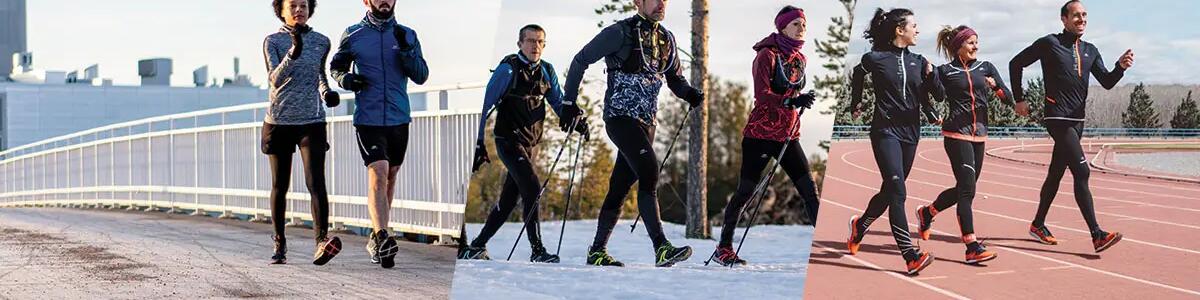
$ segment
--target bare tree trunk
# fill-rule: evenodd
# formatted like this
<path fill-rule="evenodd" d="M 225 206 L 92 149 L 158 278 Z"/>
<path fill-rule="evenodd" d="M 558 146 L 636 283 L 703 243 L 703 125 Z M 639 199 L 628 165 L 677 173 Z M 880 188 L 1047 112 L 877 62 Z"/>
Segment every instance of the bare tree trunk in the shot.
<path fill-rule="evenodd" d="M 688 189 L 686 213 L 687 220 L 686 229 L 686 238 L 705 239 L 710 238 L 710 229 L 707 219 L 707 154 L 708 116 L 707 105 L 702 105 L 693 111 L 694 116 L 690 119 L 689 148 L 689 161 L 687 169 L 687 183 Z M 707 72 L 708 64 L 708 17 L 709 13 L 708 0 L 692 0 L 692 36 L 691 40 L 693 57 L 691 65 L 691 80 L 693 86 L 704 91 L 708 90 Z"/>

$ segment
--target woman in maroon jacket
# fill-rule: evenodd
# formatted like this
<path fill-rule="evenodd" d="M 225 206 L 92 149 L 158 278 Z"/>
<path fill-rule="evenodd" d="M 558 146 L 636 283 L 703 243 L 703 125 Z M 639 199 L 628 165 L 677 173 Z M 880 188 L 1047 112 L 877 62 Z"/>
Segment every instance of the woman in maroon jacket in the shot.
<path fill-rule="evenodd" d="M 747 202 L 753 195 L 766 167 L 772 158 L 779 159 L 779 166 L 783 168 L 804 200 L 808 218 L 815 222 L 818 203 L 815 186 L 804 151 L 799 144 L 799 118 L 805 109 L 810 108 L 815 100 L 813 93 L 800 93 L 806 83 L 804 70 L 807 60 L 801 52 L 806 31 L 806 20 L 803 10 L 792 6 L 786 6 L 775 17 L 776 32 L 771 34 L 752 47 L 757 53 L 753 66 L 755 104 L 743 133 L 743 158 L 739 184 L 736 192 L 724 210 L 724 224 L 714 257 L 717 262 L 725 266 L 746 264 L 745 260 L 739 259 L 732 246 L 733 232 Z"/>

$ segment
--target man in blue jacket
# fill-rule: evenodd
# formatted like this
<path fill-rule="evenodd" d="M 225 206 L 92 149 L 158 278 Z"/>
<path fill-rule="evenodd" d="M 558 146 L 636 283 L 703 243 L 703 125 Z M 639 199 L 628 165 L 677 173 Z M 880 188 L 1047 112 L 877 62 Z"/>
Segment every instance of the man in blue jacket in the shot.
<path fill-rule="evenodd" d="M 515 207 L 519 195 L 523 206 L 525 227 L 531 247 L 530 262 L 558 263 L 560 259 L 557 254 L 549 254 L 542 243 L 538 221 L 538 199 L 542 186 L 534 169 L 537 145 L 542 139 L 542 125 L 546 115 L 546 102 L 556 114 L 561 116 L 563 93 L 552 63 L 540 59 L 546 42 L 544 29 L 538 25 L 530 24 L 519 29 L 518 53 L 506 56 L 495 70 L 487 86 L 483 107 L 484 116 L 480 121 L 473 171 L 490 161 L 483 135 L 487 120 L 493 108 L 498 112 L 494 128 L 494 139 L 498 155 L 507 170 L 507 175 L 497 203 L 489 213 L 487 220 L 479 235 L 467 246 L 460 250 L 460 259 L 489 259 L 486 249 L 487 242 L 505 222 Z M 560 118 L 560 122 L 570 129 L 570 124 L 577 123 L 575 130 L 586 135 L 586 122 L 581 115 L 574 119 Z"/>
<path fill-rule="evenodd" d="M 353 118 L 360 152 L 368 169 L 368 211 L 372 220 L 372 231 L 366 248 L 373 263 L 380 263 L 383 268 L 393 268 L 397 247 L 395 241 L 388 236 L 387 228 L 397 174 L 406 152 L 411 111 L 406 87 L 410 79 L 417 84 L 424 84 L 428 78 L 428 69 L 415 31 L 398 23 L 394 16 L 395 0 L 362 0 L 370 10 L 360 22 L 351 26 L 343 33 L 340 45 L 330 63 L 331 74 L 341 87 L 354 92 L 356 109 Z M 357 70 L 351 73 L 351 65 Z"/>

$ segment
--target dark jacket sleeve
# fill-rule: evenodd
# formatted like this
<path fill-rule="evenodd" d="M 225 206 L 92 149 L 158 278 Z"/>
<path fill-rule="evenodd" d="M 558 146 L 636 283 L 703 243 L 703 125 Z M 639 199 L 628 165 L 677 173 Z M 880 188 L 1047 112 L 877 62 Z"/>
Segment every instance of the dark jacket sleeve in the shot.
<path fill-rule="evenodd" d="M 410 43 L 415 46 L 409 51 L 401 51 L 399 55 L 402 70 L 407 77 L 414 83 L 421 85 L 425 83 L 429 76 L 429 71 L 427 63 L 423 56 L 422 47 L 416 32 L 406 27 L 399 27 L 409 31 L 406 39 L 411 39 Z"/>
<path fill-rule="evenodd" d="M 563 105 L 574 105 L 578 96 L 578 91 L 582 82 L 583 76 L 590 65 L 595 63 L 606 56 L 613 54 L 620 49 L 624 36 L 619 24 L 614 24 L 604 29 L 587 44 L 574 56 L 567 74 L 563 100 Z"/>
<path fill-rule="evenodd" d="M 851 87 L 850 96 L 850 102 L 846 109 L 849 112 L 855 112 L 862 101 L 862 96 L 865 82 L 865 78 L 868 73 L 864 65 L 866 58 L 865 53 L 859 64 L 854 67 L 851 74 L 850 87 Z"/>
<path fill-rule="evenodd" d="M 683 69 L 678 56 L 678 52 L 676 47 L 672 47 L 673 52 L 671 54 L 670 65 L 665 74 L 666 83 L 668 87 L 676 97 L 687 100 L 689 96 L 699 92 L 698 90 L 690 85 L 682 74 Z M 670 37 L 670 44 L 677 47 L 673 33 Z"/>
<path fill-rule="evenodd" d="M 506 63 L 500 63 L 494 71 L 486 87 L 484 101 L 482 109 L 482 115 L 478 129 L 478 135 L 477 140 L 482 141 L 484 137 L 484 131 L 491 112 L 493 107 L 499 104 L 502 96 L 507 92 L 513 78 L 512 69 L 510 65 Z"/>
<path fill-rule="evenodd" d="M 1099 51 L 1093 51 L 1095 59 L 1090 69 L 1091 74 L 1096 77 L 1097 81 L 1106 89 L 1112 89 L 1120 80 L 1123 77 L 1125 69 L 1121 68 L 1119 64 L 1115 65 L 1113 70 L 1109 71 L 1104 65 L 1103 60 Z M 1092 49 L 1096 49 L 1093 46 Z"/>
<path fill-rule="evenodd" d="M 1025 102 L 1022 78 L 1023 69 L 1028 66 L 1041 59 L 1047 45 L 1046 37 L 1038 40 L 1021 51 L 1011 59 L 1009 64 L 1010 82 L 1013 82 L 1012 91 L 1012 97 L 1015 102 Z"/>
<path fill-rule="evenodd" d="M 349 44 L 350 37 L 350 31 L 345 31 L 342 36 L 338 47 L 330 63 L 330 72 L 335 81 L 345 90 L 344 77 L 351 72 L 350 71 L 352 65 L 355 59 L 355 55 L 352 50 Z"/>
<path fill-rule="evenodd" d="M 947 75 L 944 74 L 944 68 L 938 67 L 934 67 L 928 87 L 928 93 L 932 99 L 932 100 L 940 102 L 945 101 L 946 95 L 945 97 L 946 91 L 943 80 L 947 79 Z"/>
<path fill-rule="evenodd" d="M 984 62 L 984 67 L 987 71 L 989 75 L 995 82 L 996 87 L 993 90 L 1002 103 L 1009 105 L 1015 105 L 1012 96 L 1012 92 L 1005 83 L 997 68 L 989 62 Z"/>
<path fill-rule="evenodd" d="M 931 101 L 929 92 L 932 88 L 932 86 L 937 81 L 934 77 L 933 69 L 929 61 L 922 56 L 919 56 L 922 67 L 922 77 L 923 81 L 920 89 L 916 96 L 922 110 L 925 114 L 929 122 L 941 118 L 938 114 Z"/>

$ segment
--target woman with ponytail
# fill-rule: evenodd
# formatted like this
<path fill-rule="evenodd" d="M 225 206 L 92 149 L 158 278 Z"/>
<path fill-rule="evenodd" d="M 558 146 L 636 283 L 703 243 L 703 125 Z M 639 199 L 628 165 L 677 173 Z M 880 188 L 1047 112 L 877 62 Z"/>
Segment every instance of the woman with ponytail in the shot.
<path fill-rule="evenodd" d="M 778 159 L 779 166 L 786 172 L 805 203 L 807 217 L 815 222 L 818 204 L 816 189 L 805 154 L 799 143 L 800 114 L 811 107 L 815 101 L 814 93 L 801 93 L 806 84 L 805 70 L 806 58 L 801 52 L 806 34 L 806 18 L 803 10 L 792 6 L 785 6 L 777 15 L 774 21 L 776 30 L 752 47 L 757 53 L 753 66 L 755 103 L 743 132 L 742 149 L 742 163 L 739 183 L 735 194 L 724 210 L 724 223 L 721 231 L 719 243 L 713 257 L 719 263 L 726 266 L 746 264 L 731 246 L 734 232 L 747 201 L 751 199 L 771 159 Z"/>
<path fill-rule="evenodd" d="M 976 59 L 979 48 L 979 37 L 973 29 L 964 25 L 953 28 L 946 26 L 937 34 L 937 50 L 951 62 L 935 68 L 931 92 L 936 101 L 947 101 L 948 115 L 942 126 L 945 150 L 950 161 L 956 182 L 955 186 L 942 192 L 931 206 L 919 206 L 915 214 L 918 220 L 920 237 L 924 240 L 929 240 L 933 216 L 957 204 L 957 214 L 963 242 L 966 246 L 965 263 L 975 264 L 996 258 L 996 254 L 986 249 L 974 234 L 972 211 L 972 202 L 975 196 L 976 184 L 981 172 L 988 126 L 988 98 L 994 94 L 1005 104 L 1012 105 L 1011 93 L 1005 85 L 993 63 Z"/>
<path fill-rule="evenodd" d="M 928 93 L 932 67 L 923 56 L 911 52 L 908 48 L 916 44 L 917 28 L 913 12 L 907 9 L 899 8 L 886 11 L 878 8 L 863 36 L 872 43 L 872 50 L 862 56 L 861 63 L 853 69 L 851 81 L 851 102 L 848 108 L 857 117 L 864 108 L 860 107 L 865 77 L 870 74 L 875 95 L 873 114 L 870 131 L 870 138 L 875 159 L 883 181 L 879 193 L 873 196 L 861 218 L 857 215 L 851 217 L 849 224 L 850 234 L 847 244 L 850 255 L 856 254 L 864 235 L 871 223 L 887 211 L 893 236 L 906 263 L 908 275 L 915 274 L 929 265 L 933 260 L 932 254 L 922 251 L 912 242 L 906 219 L 904 203 L 906 198 L 905 181 L 912 167 L 920 134 L 921 114 L 931 123 L 937 124 L 941 122 L 929 102 Z"/>

